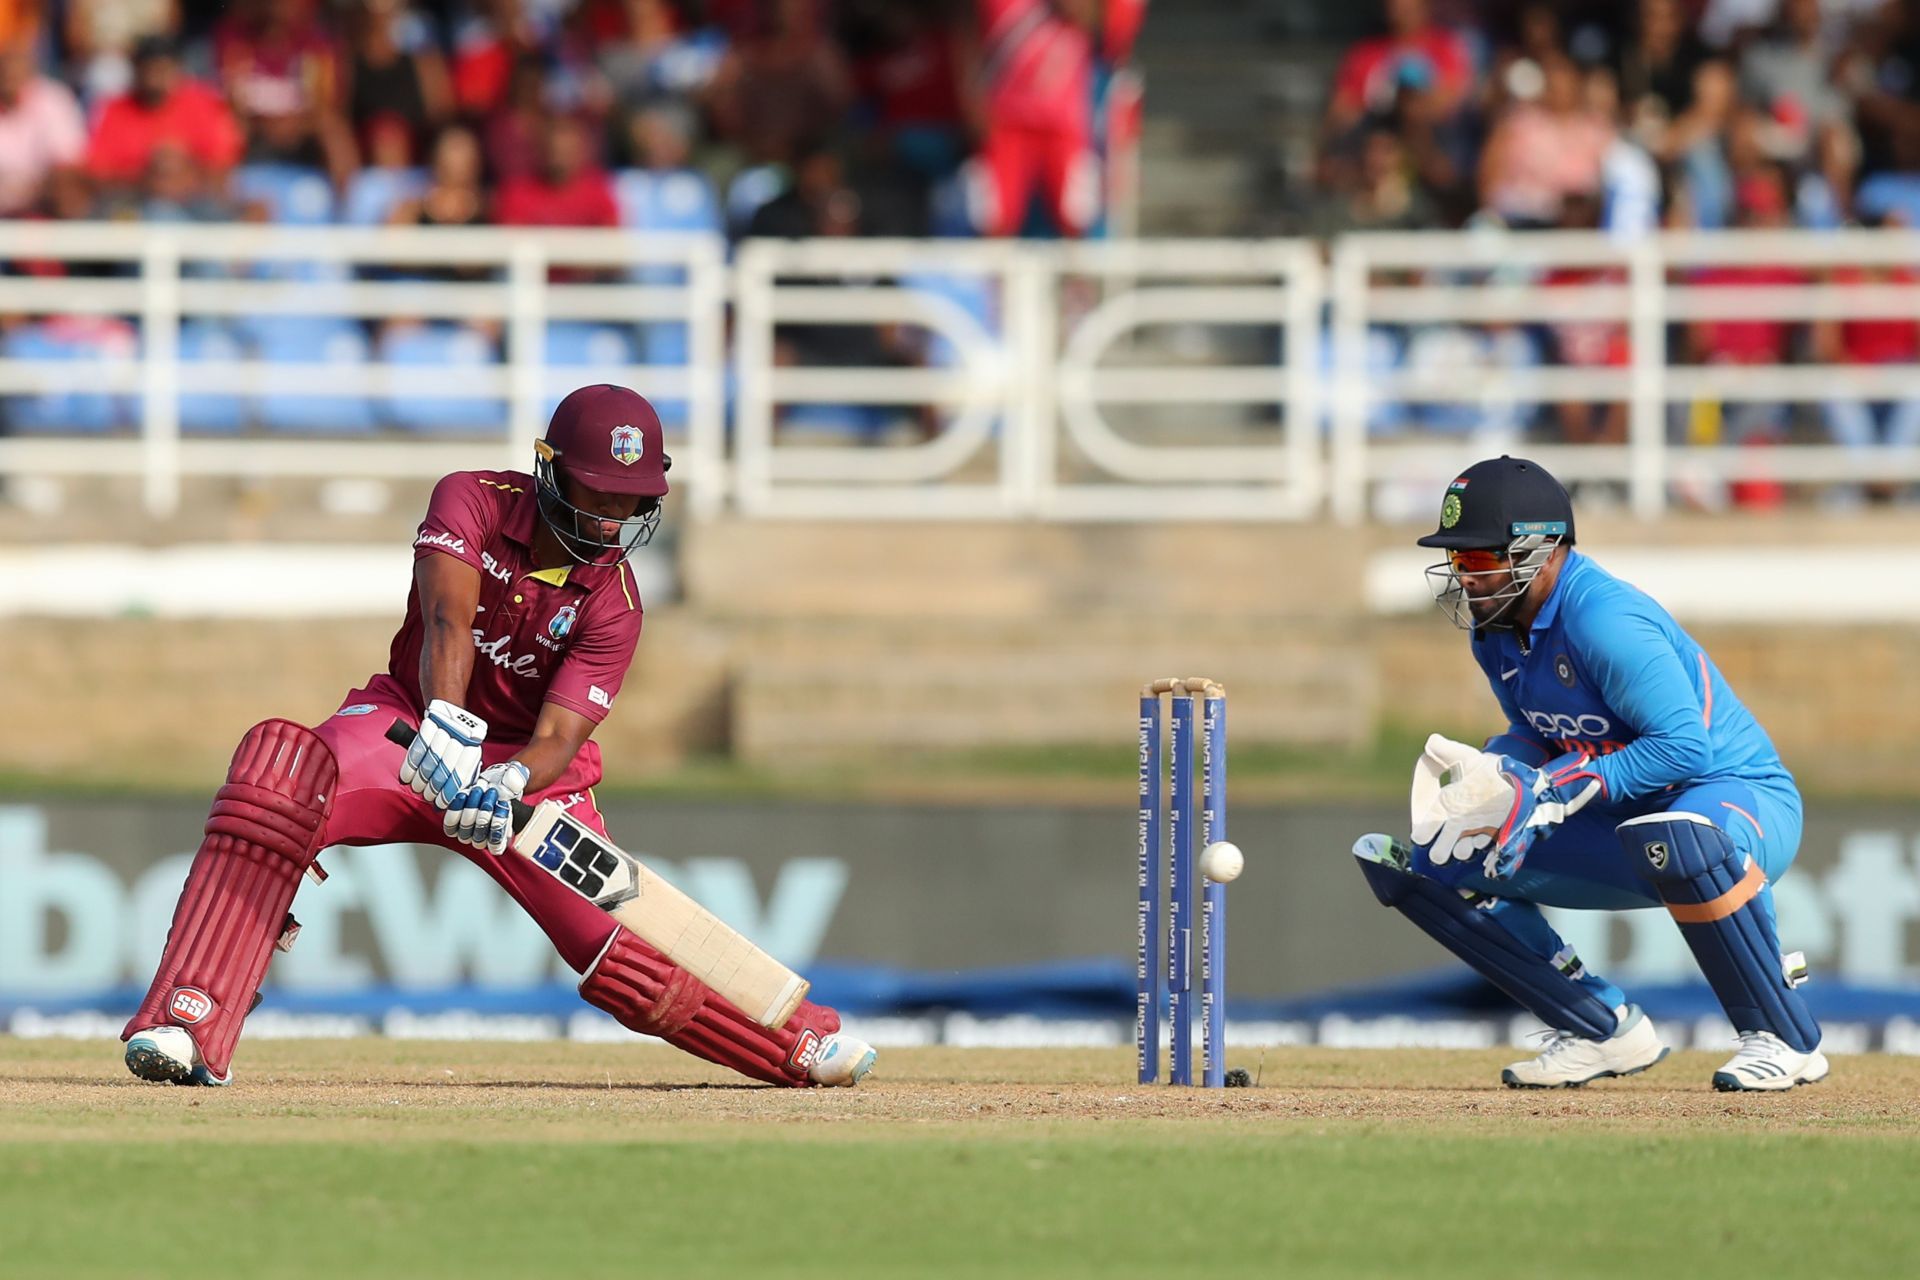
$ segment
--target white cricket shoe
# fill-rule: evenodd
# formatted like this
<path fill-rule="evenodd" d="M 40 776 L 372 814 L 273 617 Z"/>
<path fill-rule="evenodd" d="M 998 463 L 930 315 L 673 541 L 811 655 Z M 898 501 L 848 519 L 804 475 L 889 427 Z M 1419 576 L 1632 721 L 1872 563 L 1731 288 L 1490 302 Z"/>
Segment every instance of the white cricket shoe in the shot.
<path fill-rule="evenodd" d="M 1801 1053 L 1767 1031 L 1739 1032 L 1739 1048 L 1734 1057 L 1712 1075 L 1713 1088 L 1722 1091 L 1784 1091 L 1802 1084 L 1819 1082 L 1829 1074 L 1829 1062 L 1816 1046 L 1811 1052 Z"/>
<path fill-rule="evenodd" d="M 1579 1087 L 1595 1079 L 1632 1075 L 1646 1070 L 1663 1059 L 1670 1049 L 1660 1041 L 1651 1021 L 1637 1005 L 1627 1005 L 1618 1010 L 1621 1022 L 1614 1036 L 1604 1040 L 1589 1040 L 1567 1031 L 1550 1031 L 1544 1050 L 1533 1059 L 1508 1066 L 1502 1073 L 1502 1082 L 1513 1088 Z"/>
<path fill-rule="evenodd" d="M 828 1087 L 857 1085 L 872 1069 L 877 1059 L 876 1049 L 864 1041 L 844 1032 L 837 1032 L 825 1038 L 809 1070 L 809 1076 L 815 1084 Z"/>
<path fill-rule="evenodd" d="M 142 1080 L 180 1085 L 218 1086 L 228 1084 L 231 1078 L 217 1078 L 205 1067 L 190 1031 L 180 1027 L 163 1025 L 137 1031 L 126 1044 L 125 1062 L 131 1073 Z"/>

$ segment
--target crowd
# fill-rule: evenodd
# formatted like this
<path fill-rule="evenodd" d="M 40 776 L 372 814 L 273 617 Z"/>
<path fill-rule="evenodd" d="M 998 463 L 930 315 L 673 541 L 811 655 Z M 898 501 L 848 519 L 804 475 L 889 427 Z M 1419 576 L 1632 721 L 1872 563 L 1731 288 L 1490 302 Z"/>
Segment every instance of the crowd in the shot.
<path fill-rule="evenodd" d="M 1565 0 L 1469 5 L 1437 0 L 1383 0 L 1381 33 L 1353 44 L 1339 61 L 1319 128 L 1313 176 L 1287 203 L 1288 229 L 1325 236 L 1353 231 L 1457 228 L 1596 229 L 1627 240 L 1653 229 L 1920 227 L 1920 0 Z M 1667 335 L 1668 359 L 1696 365 L 1911 364 L 1920 359 L 1920 320 L 1889 316 L 1795 324 L 1758 315 L 1674 325 Z M 1768 444 L 1796 435 L 1848 444 L 1920 444 L 1920 402 L 1850 398 L 1841 379 L 1820 405 L 1676 405 L 1669 430 L 1675 442 Z M 1630 355 L 1625 323 L 1569 322 L 1472 330 L 1376 332 L 1373 359 L 1386 364 L 1478 363 L 1622 368 Z M 1558 442 L 1622 442 L 1627 429 L 1624 403 L 1508 406 L 1506 427 Z M 1782 265 L 1725 265 L 1688 273 L 1685 283 L 1723 286 L 1919 280 L 1912 268 L 1809 271 Z M 1374 425 L 1486 426 L 1488 417 L 1438 405 Z M 1570 269 L 1543 273 L 1534 282 L 1558 287 L 1625 282 L 1623 271 Z M 1737 488 L 1736 501 L 1780 501 L 1779 485 Z"/>
<path fill-rule="evenodd" d="M 1143 19 L 1147 0 L 74 0 L 0 0 L 0 219 L 107 219 L 155 223 L 253 221 L 290 225 L 594 227 L 749 236 L 1089 235 L 1102 231 L 1101 153 L 1136 101 L 1111 87 Z M 183 324 L 181 358 L 495 365 L 504 353 L 501 325 L 467 318 L 347 320 L 259 317 Z M 188 431 L 490 428 L 504 418 L 500 400 L 470 396 L 375 403 L 357 396 L 188 396 L 181 411 Z M 0 356 L 86 359 L 130 351 L 138 338 L 128 318 L 0 315 Z M 681 324 L 590 325 L 549 325 L 547 360 L 558 363 L 684 363 L 688 335 Z M 890 331 L 844 326 L 781 326 L 775 358 L 806 363 L 920 362 Z M 0 429 L 127 428 L 137 416 L 132 400 L 87 392 L 0 399 Z M 0 257 L 0 275 L 89 273 L 89 264 Z M 472 281 L 498 274 L 483 266 L 378 271 L 385 276 Z M 189 274 L 223 274 L 234 264 L 192 263 Z M 564 268 L 555 280 L 587 279 L 586 269 Z"/>
<path fill-rule="evenodd" d="M 183 220 L 286 216 L 273 198 L 298 175 L 325 179 L 300 197 L 310 221 L 657 227 L 751 233 L 756 215 L 782 195 L 805 191 L 797 175 L 823 153 L 837 164 L 832 203 L 773 217 L 776 229 L 889 234 L 1083 234 L 1097 229 L 1103 91 L 1112 70 L 1127 58 L 1146 0 L 302 0 L 0 0 L 0 217 L 114 217 Z M 691 176 L 695 192 L 642 209 L 623 207 L 616 174 Z M 250 187 L 235 176 L 273 170 Z"/>

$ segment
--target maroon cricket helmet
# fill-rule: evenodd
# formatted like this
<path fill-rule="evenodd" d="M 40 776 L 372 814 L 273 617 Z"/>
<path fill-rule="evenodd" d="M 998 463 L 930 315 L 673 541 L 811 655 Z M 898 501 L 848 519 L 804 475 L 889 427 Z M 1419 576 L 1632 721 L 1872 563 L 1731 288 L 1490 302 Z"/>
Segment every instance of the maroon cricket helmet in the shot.
<path fill-rule="evenodd" d="M 651 540 L 661 519 L 661 501 L 669 491 L 666 473 L 671 467 L 658 414 L 646 399 L 628 388 L 597 383 L 572 392 L 556 407 L 544 439 L 537 442 L 534 472 L 540 514 L 569 554 L 583 564 L 606 567 L 617 564 Z M 630 517 L 609 522 L 568 502 L 560 482 L 562 475 L 595 492 L 629 496 L 639 500 Z"/>
<path fill-rule="evenodd" d="M 664 450 L 663 430 L 656 410 L 646 398 L 627 388 L 609 384 L 594 384 L 574 390 L 555 408 L 539 450 L 541 458 L 554 464 L 577 482 L 597 491 L 658 498 L 670 492 L 666 474 L 672 462 Z"/>

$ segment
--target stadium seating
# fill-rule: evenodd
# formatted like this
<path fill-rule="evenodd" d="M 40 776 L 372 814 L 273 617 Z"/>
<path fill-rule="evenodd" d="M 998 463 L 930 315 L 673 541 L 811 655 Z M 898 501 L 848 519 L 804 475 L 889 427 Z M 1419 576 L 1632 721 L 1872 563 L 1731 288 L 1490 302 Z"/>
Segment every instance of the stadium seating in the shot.
<path fill-rule="evenodd" d="M 0 358 L 99 362 L 119 359 L 132 360 L 137 354 L 137 338 L 131 326 L 117 320 L 87 317 L 58 317 L 17 327 L 0 339 Z M 6 398 L 4 419 L 14 431 L 32 433 L 101 433 L 134 424 L 138 402 L 132 396 L 74 389 Z"/>
<path fill-rule="evenodd" d="M 234 434 L 246 424 L 247 414 L 241 397 L 229 394 L 185 393 L 180 397 L 179 418 L 182 430 L 196 434 Z M 180 360 L 186 365 L 206 361 L 237 361 L 244 358 L 245 350 L 238 334 L 226 324 L 210 320 L 190 320 L 182 324 L 178 340 Z"/>
<path fill-rule="evenodd" d="M 489 339 L 467 327 L 441 323 L 389 327 L 377 344 L 381 360 L 397 366 L 436 366 L 444 368 L 447 386 L 459 386 L 462 372 L 498 364 L 498 358 Z M 465 433 L 503 430 L 506 422 L 505 403 L 496 397 L 445 395 L 381 397 L 379 404 L 380 417 L 390 425 L 415 433 Z"/>
<path fill-rule="evenodd" d="M 368 342 L 359 324 L 336 317 L 275 316 L 254 318 L 246 325 L 259 359 L 269 364 L 340 367 L 364 365 L 368 358 Z M 271 391 L 253 398 L 254 415 L 269 430 L 289 433 L 344 434 L 367 433 L 377 424 L 367 398 L 356 395 L 311 395 Z"/>

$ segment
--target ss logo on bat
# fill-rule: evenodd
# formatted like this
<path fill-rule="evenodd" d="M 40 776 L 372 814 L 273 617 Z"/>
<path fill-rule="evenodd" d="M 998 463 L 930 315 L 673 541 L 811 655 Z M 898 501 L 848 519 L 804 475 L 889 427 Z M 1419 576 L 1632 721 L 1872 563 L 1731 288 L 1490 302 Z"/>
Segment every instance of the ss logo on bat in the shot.
<path fill-rule="evenodd" d="M 534 861 L 587 898 L 597 900 L 605 890 L 607 880 L 619 867 L 619 861 L 613 854 L 586 836 L 580 829 L 564 823 L 558 823 L 549 830 L 533 857 Z"/>

